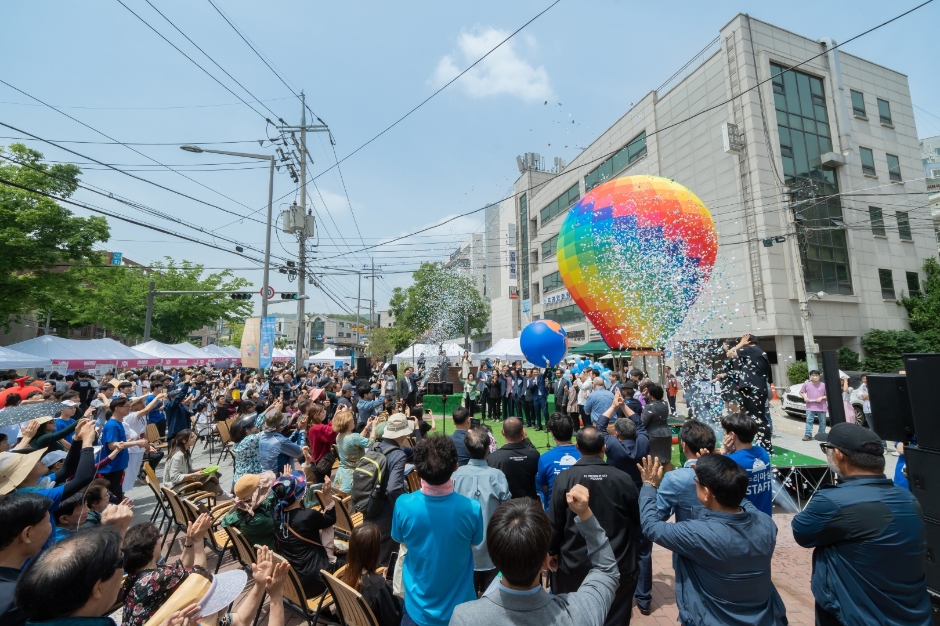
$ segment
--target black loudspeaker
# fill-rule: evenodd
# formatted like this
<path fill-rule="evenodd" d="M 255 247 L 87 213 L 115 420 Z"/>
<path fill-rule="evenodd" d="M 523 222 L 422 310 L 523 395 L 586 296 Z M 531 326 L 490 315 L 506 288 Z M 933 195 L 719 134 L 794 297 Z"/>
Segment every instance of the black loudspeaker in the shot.
<path fill-rule="evenodd" d="M 893 374 L 871 374 L 867 377 L 871 408 L 871 429 L 883 439 L 887 441 L 900 441 L 907 445 L 914 434 L 915 430 L 908 393 L 908 382 L 906 376 Z"/>
<path fill-rule="evenodd" d="M 836 351 L 826 350 L 821 352 L 823 375 L 823 381 L 825 385 L 828 409 L 828 420 L 830 427 L 840 423 L 844 423 L 846 419 L 842 398 L 841 382 L 839 376 L 839 371 L 837 355 Z"/>
<path fill-rule="evenodd" d="M 371 362 L 369 358 L 356 358 L 357 379 L 364 379 L 368 380 L 372 376 L 371 367 Z"/>
<path fill-rule="evenodd" d="M 427 394 L 432 395 L 453 395 L 453 383 L 428 382 L 427 385 Z"/>
<path fill-rule="evenodd" d="M 393 364 L 387 364 L 386 367 L 391 369 L 393 374 L 397 380 L 398 374 L 398 366 L 399 365 L 391 363 Z"/>
<path fill-rule="evenodd" d="M 925 563 L 924 569 L 926 577 L 926 585 L 929 589 L 940 590 L 940 522 L 929 519 L 925 519 L 927 547 Z"/>
<path fill-rule="evenodd" d="M 903 355 L 908 386 L 910 409 L 919 447 L 940 450 L 940 417 L 935 404 L 937 399 L 931 395 L 940 378 L 940 354 L 909 354 Z"/>
<path fill-rule="evenodd" d="M 940 521 L 940 452 L 922 449 L 918 446 L 905 446 L 906 471 L 911 490 L 921 505 L 925 516 Z"/>

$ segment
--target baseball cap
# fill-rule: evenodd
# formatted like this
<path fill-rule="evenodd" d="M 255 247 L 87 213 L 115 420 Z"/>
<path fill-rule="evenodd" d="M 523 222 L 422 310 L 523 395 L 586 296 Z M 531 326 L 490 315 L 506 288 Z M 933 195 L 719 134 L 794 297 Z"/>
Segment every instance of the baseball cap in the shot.
<path fill-rule="evenodd" d="M 382 438 L 391 439 L 396 439 L 400 437 L 410 435 L 414 429 L 413 425 L 403 413 L 395 413 L 388 418 Z"/>
<path fill-rule="evenodd" d="M 9 452 L 0 453 L 0 495 L 4 495 L 12 491 L 27 478 L 30 472 L 42 458 L 45 448 L 24 454 Z"/>
<path fill-rule="evenodd" d="M 79 402 L 71 401 L 73 400 L 62 400 L 61 403 L 62 404 L 66 406 L 71 407 L 79 406 Z"/>
<path fill-rule="evenodd" d="M 64 459 L 67 455 L 66 451 L 58 450 L 54 450 L 44 455 L 41 459 L 42 463 L 48 467 L 50 467 L 59 461 Z"/>
<path fill-rule="evenodd" d="M 828 443 L 830 446 L 850 451 L 878 455 L 883 454 L 883 448 L 881 440 L 874 432 L 860 425 L 846 422 L 834 425 L 827 433 L 820 433 L 815 437 L 817 441 Z"/>

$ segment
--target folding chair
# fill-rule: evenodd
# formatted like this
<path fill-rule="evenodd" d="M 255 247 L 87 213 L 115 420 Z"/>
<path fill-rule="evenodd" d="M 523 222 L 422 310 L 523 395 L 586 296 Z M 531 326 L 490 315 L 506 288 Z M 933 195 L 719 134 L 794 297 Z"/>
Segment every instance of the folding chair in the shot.
<path fill-rule="evenodd" d="M 409 493 L 414 493 L 421 490 L 421 481 L 416 470 L 413 469 L 405 475 L 406 480 L 405 485 L 405 490 Z"/>
<path fill-rule="evenodd" d="M 223 527 L 230 539 L 237 559 L 246 571 L 250 572 L 252 564 L 256 563 L 257 558 L 255 550 L 238 528 L 231 526 Z"/>
<path fill-rule="evenodd" d="M 319 620 L 321 612 L 334 604 L 334 601 L 328 586 L 318 598 L 308 598 L 304 592 L 302 582 L 294 569 L 291 565 L 288 570 L 288 579 L 284 586 L 283 594 L 285 606 L 292 612 L 308 622 L 308 626 L 316 626 Z M 276 563 L 288 562 L 285 558 L 276 553 L 271 553 Z M 344 566 L 336 572 L 343 571 Z"/>
<path fill-rule="evenodd" d="M 219 435 L 221 449 L 216 465 L 220 465 L 224 456 L 227 452 L 231 458 L 234 466 L 235 457 L 232 449 L 235 443 L 232 440 L 228 423 L 223 421 L 216 424 L 217 431 Z"/>
<path fill-rule="evenodd" d="M 160 435 L 156 424 L 148 423 L 145 430 L 145 435 L 148 441 L 157 449 L 165 449 L 169 446 L 166 441 L 166 437 Z"/>
<path fill-rule="evenodd" d="M 220 524 L 222 517 L 234 506 L 234 502 L 228 501 L 217 506 L 209 512 L 212 519 L 212 524 L 206 536 L 206 540 L 210 548 L 215 554 L 217 558 L 215 573 L 218 573 L 226 551 L 233 545 L 228 533 Z M 190 521 L 195 521 L 201 512 L 198 506 L 193 502 L 185 497 L 180 497 L 179 500 L 185 509 Z"/>
<path fill-rule="evenodd" d="M 358 512 L 350 513 L 351 495 L 343 499 L 334 498 L 335 504 L 336 516 L 335 531 L 349 538 L 351 536 L 352 530 L 362 525 L 363 521 L 363 514 Z"/>
<path fill-rule="evenodd" d="M 321 575 L 335 603 L 338 616 L 341 624 L 345 626 L 379 626 L 379 622 L 361 594 L 340 580 L 338 576 L 325 571 L 321 569 Z"/>

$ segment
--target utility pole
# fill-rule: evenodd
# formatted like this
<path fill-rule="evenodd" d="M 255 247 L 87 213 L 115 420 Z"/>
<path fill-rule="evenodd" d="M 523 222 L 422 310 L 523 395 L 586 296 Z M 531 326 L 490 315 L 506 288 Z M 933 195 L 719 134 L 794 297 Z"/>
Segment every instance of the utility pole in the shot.
<path fill-rule="evenodd" d="M 815 341 L 811 318 L 812 314 L 809 307 L 801 256 L 799 249 L 799 239 L 802 235 L 800 222 L 804 220 L 800 212 L 804 205 L 815 200 L 815 187 L 811 181 L 805 181 L 798 186 L 794 186 L 789 189 L 789 203 L 793 219 L 792 226 L 796 235 L 788 238 L 791 255 L 798 269 L 796 279 L 797 295 L 802 323 L 807 366 L 810 371 L 818 369 L 815 351 Z"/>
<path fill-rule="evenodd" d="M 370 319 L 370 326 L 374 328 L 374 324 L 375 294 L 375 266 L 374 259 L 371 259 L 372 278 L 371 283 Z"/>
<path fill-rule="evenodd" d="M 361 280 L 362 276 L 361 272 L 357 272 L 358 278 L 357 300 L 356 315 L 357 340 L 356 345 L 357 353 L 360 345 L 361 345 L 361 335 L 362 335 L 360 322 L 361 290 Z M 352 359 L 356 358 L 357 354 L 354 354 Z"/>

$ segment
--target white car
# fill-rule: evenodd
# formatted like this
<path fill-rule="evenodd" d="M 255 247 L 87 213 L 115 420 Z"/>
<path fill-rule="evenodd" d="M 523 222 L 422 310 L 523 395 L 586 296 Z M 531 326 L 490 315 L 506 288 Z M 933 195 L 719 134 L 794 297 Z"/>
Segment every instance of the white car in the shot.
<path fill-rule="evenodd" d="M 781 402 L 781 407 L 788 415 L 805 421 L 806 413 L 805 402 L 800 394 L 802 383 L 790 386 L 780 398 Z M 868 426 L 862 408 L 863 402 L 859 395 L 858 389 L 854 389 L 851 394 L 851 401 L 855 414 L 856 423 L 863 426 Z"/>

